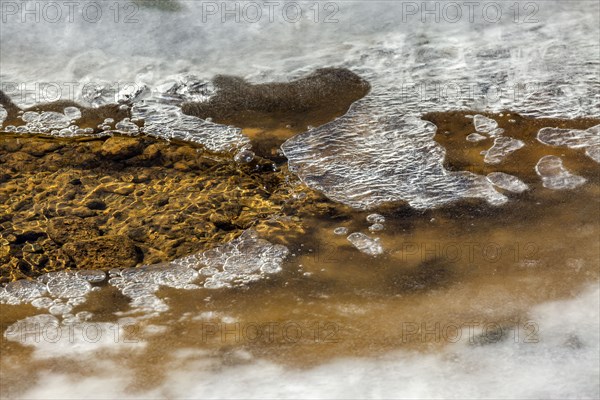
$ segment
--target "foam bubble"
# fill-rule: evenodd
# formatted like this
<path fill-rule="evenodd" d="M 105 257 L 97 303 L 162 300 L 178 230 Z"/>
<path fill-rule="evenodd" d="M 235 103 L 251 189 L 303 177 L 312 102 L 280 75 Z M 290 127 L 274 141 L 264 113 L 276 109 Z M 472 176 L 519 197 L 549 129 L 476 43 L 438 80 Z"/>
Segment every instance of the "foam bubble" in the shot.
<path fill-rule="evenodd" d="M 234 161 L 238 162 L 239 163 L 248 163 L 252 161 L 255 157 L 255 153 L 247 149 L 243 149 L 237 153 L 234 157 Z"/>
<path fill-rule="evenodd" d="M 584 178 L 570 173 L 563 165 L 562 159 L 559 156 L 548 155 L 541 158 L 538 162 L 535 168 L 538 175 L 542 178 L 543 186 L 550 189 L 560 190 L 561 189 L 573 189 L 584 184 L 587 180 Z"/>
<path fill-rule="evenodd" d="M 375 213 L 371 214 L 369 214 L 366 218 L 367 222 L 372 223 L 381 223 L 385 222 L 385 218 L 383 215 Z"/>
<path fill-rule="evenodd" d="M 380 231 L 384 229 L 384 225 L 379 223 L 376 223 L 372 225 L 367 229 L 372 232 Z"/>
<path fill-rule="evenodd" d="M 25 128 L 30 132 L 43 132 L 52 129 L 60 129 L 67 128 L 70 124 L 71 119 L 64 114 L 51 111 L 47 111 L 39 113 L 37 112 L 29 111 L 22 114 L 22 120 L 26 122 Z"/>
<path fill-rule="evenodd" d="M 76 272 L 76 276 L 89 282 L 94 283 L 101 282 L 105 280 L 106 278 L 106 273 L 102 271 L 96 270 L 80 270 Z"/>
<path fill-rule="evenodd" d="M 80 109 L 76 107 L 66 107 L 63 111 L 65 116 L 70 120 L 75 120 L 80 119 L 82 115 Z"/>
<path fill-rule="evenodd" d="M 168 305 L 155 294 L 162 286 L 167 287 L 188 290 L 201 289 L 216 289 L 244 285 L 261 279 L 267 274 L 273 274 L 281 271 L 282 262 L 289 252 L 286 246 L 272 244 L 266 240 L 260 239 L 254 231 L 248 230 L 236 239 L 223 245 L 198 254 L 191 255 L 166 263 L 162 263 L 134 268 L 111 270 L 109 283 L 119 289 L 123 294 L 131 299 L 130 305 L 139 312 L 163 312 L 168 310 Z"/>
<path fill-rule="evenodd" d="M 49 280 L 47 284 L 48 292 L 53 296 L 63 298 L 79 297 L 84 296 L 91 291 L 92 286 L 88 281 L 70 273 L 68 276 L 62 277 L 56 277 Z"/>
<path fill-rule="evenodd" d="M 346 227 L 336 227 L 333 231 L 334 234 L 339 235 L 346 235 L 348 232 L 348 228 Z"/>
<path fill-rule="evenodd" d="M 6 285 L 3 292 L 0 292 L 0 301 L 10 304 L 18 304 L 21 302 L 30 302 L 34 299 L 42 296 L 47 292 L 46 286 L 36 281 L 20 280 L 19 281 L 11 282 Z"/>
<path fill-rule="evenodd" d="M 123 120 L 118 122 L 115 126 L 115 129 L 120 132 L 126 134 L 131 135 L 135 135 L 139 133 L 139 129 L 138 125 L 134 123 L 128 118 L 124 118 Z"/>
<path fill-rule="evenodd" d="M 200 258 L 200 263 L 210 268 L 210 271 L 224 271 L 211 274 L 204 284 L 204 288 L 217 288 L 235 285 L 237 282 L 242 284 L 262 278 L 262 273 L 275 273 L 280 271 L 283 261 L 290 251 L 284 245 L 274 245 L 263 239 L 258 238 L 254 231 L 246 231 L 243 235 L 231 242 L 211 250 L 204 252 Z M 204 274 L 210 274 L 209 270 L 204 270 Z"/>

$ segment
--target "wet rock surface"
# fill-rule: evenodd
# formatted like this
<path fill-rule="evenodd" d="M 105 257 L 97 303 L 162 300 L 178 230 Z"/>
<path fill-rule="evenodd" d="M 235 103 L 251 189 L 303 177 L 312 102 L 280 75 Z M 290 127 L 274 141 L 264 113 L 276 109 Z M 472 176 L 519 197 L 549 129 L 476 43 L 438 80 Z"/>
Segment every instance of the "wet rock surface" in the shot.
<path fill-rule="evenodd" d="M 209 153 L 197 145 L 165 141 L 144 136 L 119 136 L 87 138 L 55 138 L 47 136 L 0 133 L 0 266 L 0 282 L 36 276 L 47 272 L 68 269 L 102 269 L 121 268 L 172 260 L 232 240 L 250 227 L 261 233 L 285 231 L 287 237 L 302 231 L 295 204 L 301 201 L 308 205 L 310 196 L 293 196 L 294 188 L 288 184 L 289 176 L 285 171 L 275 171 L 270 161 L 258 158 L 249 163 L 241 165 L 233 161 L 233 155 Z M 319 202 L 319 210 L 327 206 Z"/>

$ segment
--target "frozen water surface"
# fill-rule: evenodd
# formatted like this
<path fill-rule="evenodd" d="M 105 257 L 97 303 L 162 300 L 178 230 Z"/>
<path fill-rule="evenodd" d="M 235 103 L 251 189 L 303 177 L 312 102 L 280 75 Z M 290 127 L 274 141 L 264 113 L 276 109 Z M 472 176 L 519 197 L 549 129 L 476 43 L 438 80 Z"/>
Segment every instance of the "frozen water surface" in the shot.
<path fill-rule="evenodd" d="M 553 155 L 549 155 L 541 158 L 536 165 L 536 172 L 541 177 L 544 187 L 557 190 L 564 189 L 573 189 L 584 184 L 587 180 L 580 176 L 575 175 L 569 172 L 564 166 L 561 158 Z"/>
<path fill-rule="evenodd" d="M 347 238 L 358 250 L 368 255 L 374 256 L 379 255 L 383 253 L 383 248 L 378 239 L 370 237 L 364 234 L 359 232 L 351 233 Z"/>
<path fill-rule="evenodd" d="M 512 192 L 519 193 L 523 192 L 528 190 L 528 186 L 518 178 L 512 175 L 500 172 L 494 172 L 487 175 L 487 179 L 493 184 L 498 187 Z"/>

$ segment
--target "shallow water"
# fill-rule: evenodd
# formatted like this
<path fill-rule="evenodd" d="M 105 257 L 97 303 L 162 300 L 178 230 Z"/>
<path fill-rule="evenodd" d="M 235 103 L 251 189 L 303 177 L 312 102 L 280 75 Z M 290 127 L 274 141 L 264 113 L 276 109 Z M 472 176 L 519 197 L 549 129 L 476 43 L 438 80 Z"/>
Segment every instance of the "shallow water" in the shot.
<path fill-rule="evenodd" d="M 181 8 L 160 6 L 138 9 L 146 24 L 115 25 L 108 21 L 51 25 L 47 23 L 2 23 L 2 90 L 21 108 L 44 102 L 37 90 L 25 93 L 18 84 L 93 82 L 94 92 L 79 90 L 63 99 L 80 103 L 76 110 L 66 103 L 42 113 L 0 108 L 2 127 L 1 171 L 3 279 L 26 278 L 0 287 L 0 396 L 10 398 L 182 398 L 255 397 L 348 398 L 597 398 L 600 394 L 599 350 L 600 176 L 598 150 L 598 2 L 501 3 L 505 18 L 493 23 L 477 13 L 474 20 L 424 22 L 407 12 L 407 4 L 340 2 L 337 24 L 281 21 L 233 25 L 212 17 L 204 22 L 201 3 L 179 1 Z M 209 80 L 216 74 L 236 74 L 255 84 L 298 79 L 324 66 L 346 67 L 370 83 L 368 94 L 343 89 L 335 102 L 310 112 L 289 111 L 241 113 L 209 121 L 181 113 L 181 103 L 211 101 L 219 89 Z M 81 254 L 48 230 L 49 221 L 72 214 L 93 224 L 81 227 L 75 242 L 109 236 L 137 246 L 136 258 L 90 264 L 73 261 Z M 23 269 L 19 259 L 41 261 L 36 243 L 53 255 L 68 253 L 64 263 L 43 271 Z M 155 34 L 157 24 L 176 28 Z M 126 98 L 127 104 L 96 108 Z M 21 50 L 26 39 L 34 38 L 26 53 Z M 151 37 L 144 47 L 134 38 Z M 98 41 L 91 51 L 84 39 Z"/>

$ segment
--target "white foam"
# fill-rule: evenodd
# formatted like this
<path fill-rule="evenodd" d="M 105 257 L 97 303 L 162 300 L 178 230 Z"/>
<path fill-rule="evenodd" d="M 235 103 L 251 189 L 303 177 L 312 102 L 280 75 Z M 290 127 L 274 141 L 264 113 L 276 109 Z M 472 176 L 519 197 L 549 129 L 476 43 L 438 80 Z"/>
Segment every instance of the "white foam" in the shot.
<path fill-rule="evenodd" d="M 538 175 L 541 177 L 544 187 L 555 190 L 568 189 L 573 189 L 584 184 L 587 180 L 580 176 L 570 173 L 563 165 L 562 159 L 557 156 L 549 155 L 541 158 L 538 162 L 535 168 Z"/>

